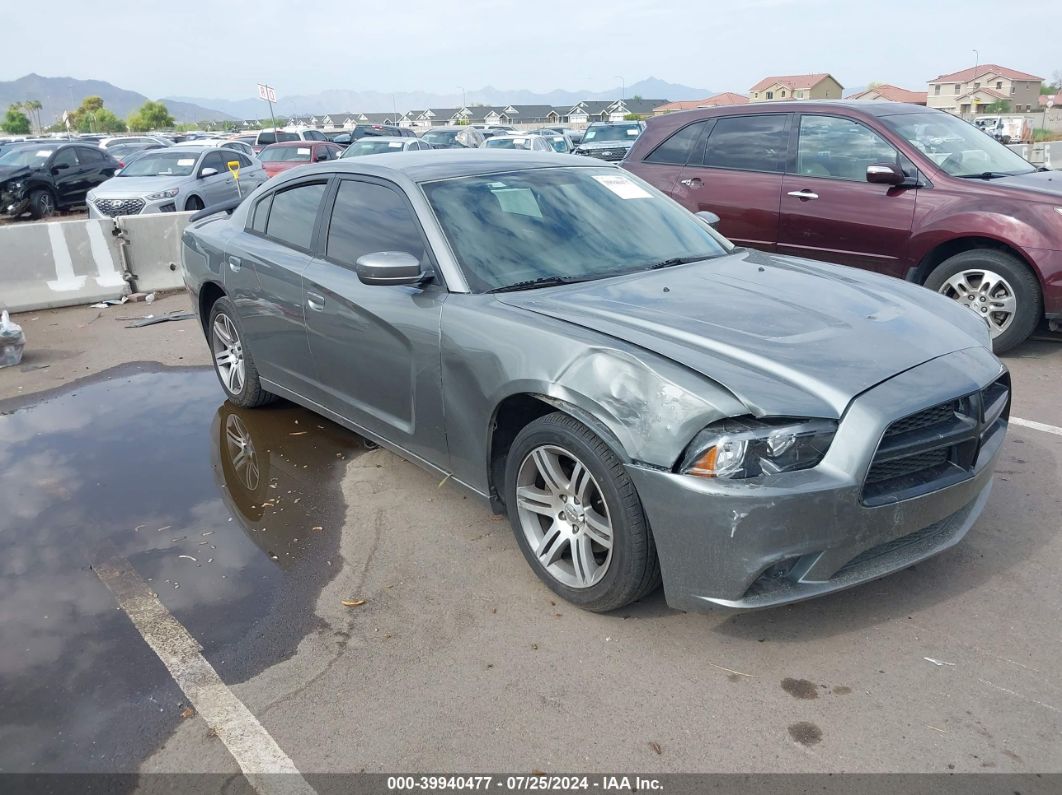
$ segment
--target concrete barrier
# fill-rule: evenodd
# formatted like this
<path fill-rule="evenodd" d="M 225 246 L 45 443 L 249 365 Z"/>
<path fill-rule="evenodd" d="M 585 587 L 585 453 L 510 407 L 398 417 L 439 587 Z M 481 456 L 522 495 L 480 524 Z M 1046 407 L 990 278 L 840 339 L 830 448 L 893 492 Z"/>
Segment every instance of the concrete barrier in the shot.
<path fill-rule="evenodd" d="M 144 292 L 182 288 L 184 284 L 180 266 L 180 243 L 181 235 L 192 213 L 183 212 L 121 217 L 115 219 L 115 224 L 120 233 L 119 238 L 126 241 L 126 265 L 137 290 Z"/>
<path fill-rule="evenodd" d="M 1011 144 L 1007 147 L 1035 165 L 1040 165 L 1052 170 L 1062 170 L 1062 141 L 1055 141 L 1051 142 L 1042 142 L 1031 144 Z"/>
<path fill-rule="evenodd" d="M 176 289 L 184 287 L 180 266 L 180 237 L 191 213 L 173 213 L 105 219 L 72 220 L 41 223 L 13 223 L 0 227 L 0 307 L 16 312 L 91 303 L 101 300 L 118 298 L 129 292 L 131 284 L 141 291 Z"/>

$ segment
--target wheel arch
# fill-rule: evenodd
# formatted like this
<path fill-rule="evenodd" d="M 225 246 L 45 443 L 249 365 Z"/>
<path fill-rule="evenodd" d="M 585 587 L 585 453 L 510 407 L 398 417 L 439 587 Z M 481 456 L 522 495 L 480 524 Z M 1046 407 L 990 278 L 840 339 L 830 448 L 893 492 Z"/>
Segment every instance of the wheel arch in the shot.
<path fill-rule="evenodd" d="M 199 317 L 204 334 L 207 334 L 210 315 L 213 306 L 220 298 L 228 296 L 222 286 L 216 282 L 212 281 L 206 281 L 200 287 L 197 300 Z"/>
<path fill-rule="evenodd" d="M 196 193 L 190 193 L 184 200 L 184 207 L 185 211 L 189 211 L 188 208 L 189 203 L 194 200 L 199 202 L 204 209 L 206 205 L 204 201 L 201 196 Z"/>
<path fill-rule="evenodd" d="M 491 417 L 488 428 L 487 461 L 488 491 L 492 508 L 497 513 L 504 513 L 503 485 L 508 452 L 513 442 L 522 429 L 538 418 L 559 411 L 572 417 L 587 427 L 606 443 L 621 461 L 628 462 L 632 459 L 615 433 L 604 423 L 587 410 L 563 399 L 535 392 L 519 392 L 507 396 L 498 403 Z"/>
<path fill-rule="evenodd" d="M 936 267 L 951 257 L 968 251 L 980 249 L 990 249 L 1011 255 L 1027 267 L 1041 285 L 1042 292 L 1042 282 L 1039 273 L 1031 261 L 1021 250 L 1006 242 L 996 238 L 974 235 L 966 235 L 941 242 L 928 251 L 916 267 L 912 280 L 918 284 L 924 285 L 929 276 Z"/>

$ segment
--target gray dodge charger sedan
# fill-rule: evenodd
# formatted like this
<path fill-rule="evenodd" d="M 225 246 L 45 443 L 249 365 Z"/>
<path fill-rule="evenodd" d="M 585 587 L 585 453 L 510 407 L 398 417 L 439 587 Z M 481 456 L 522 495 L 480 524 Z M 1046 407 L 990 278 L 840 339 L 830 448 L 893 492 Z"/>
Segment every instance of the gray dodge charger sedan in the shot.
<path fill-rule="evenodd" d="M 184 273 L 229 401 L 250 408 L 280 397 L 299 403 L 470 489 L 508 517 L 529 567 L 557 594 L 589 610 L 615 610 L 663 585 L 668 603 L 676 608 L 761 607 L 799 600 L 868 581 L 940 552 L 961 540 L 984 506 L 1009 417 L 1009 374 L 991 352 L 988 328 L 968 310 L 924 288 L 870 272 L 736 248 L 700 219 L 636 177 L 583 157 L 478 150 L 374 155 L 295 169 L 268 182 L 232 211 L 195 216 L 183 236 Z"/>

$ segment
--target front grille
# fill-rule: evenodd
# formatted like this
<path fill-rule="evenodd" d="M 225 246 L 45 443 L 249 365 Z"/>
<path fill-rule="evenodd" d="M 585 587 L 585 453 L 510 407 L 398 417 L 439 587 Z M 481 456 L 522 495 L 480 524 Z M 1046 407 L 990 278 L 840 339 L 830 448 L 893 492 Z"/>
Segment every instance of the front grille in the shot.
<path fill-rule="evenodd" d="M 841 579 L 880 558 L 898 553 L 902 550 L 917 544 L 927 543 L 932 544 L 940 538 L 946 537 L 952 531 L 953 517 L 948 517 L 912 533 L 888 541 L 866 550 L 851 560 L 831 576 L 831 579 Z"/>
<path fill-rule="evenodd" d="M 863 503 L 869 505 L 877 505 L 906 499 L 957 483 L 969 477 L 974 469 L 982 444 L 1004 424 L 1009 413 L 1010 391 L 1009 376 L 1005 375 L 980 391 L 932 406 L 897 420 L 886 429 L 868 471 L 863 488 Z"/>
<path fill-rule="evenodd" d="M 144 200 L 139 198 L 134 199 L 99 199 L 95 200 L 94 204 L 97 210 L 105 215 L 113 217 L 139 214 L 145 205 Z"/>

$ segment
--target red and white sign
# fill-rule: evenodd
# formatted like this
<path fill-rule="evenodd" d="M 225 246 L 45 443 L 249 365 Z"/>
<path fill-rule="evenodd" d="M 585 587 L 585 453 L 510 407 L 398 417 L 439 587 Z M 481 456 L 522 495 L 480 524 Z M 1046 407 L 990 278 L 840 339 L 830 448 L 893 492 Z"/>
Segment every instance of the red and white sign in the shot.
<path fill-rule="evenodd" d="M 277 96 L 274 88 L 263 84 L 257 84 L 258 94 L 261 99 L 274 103 L 277 101 Z"/>

